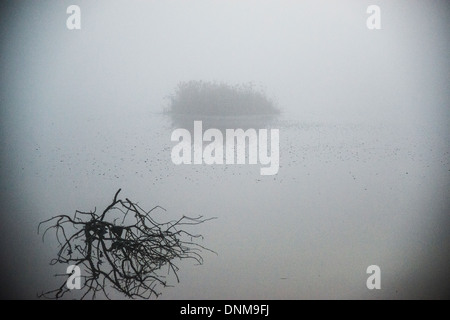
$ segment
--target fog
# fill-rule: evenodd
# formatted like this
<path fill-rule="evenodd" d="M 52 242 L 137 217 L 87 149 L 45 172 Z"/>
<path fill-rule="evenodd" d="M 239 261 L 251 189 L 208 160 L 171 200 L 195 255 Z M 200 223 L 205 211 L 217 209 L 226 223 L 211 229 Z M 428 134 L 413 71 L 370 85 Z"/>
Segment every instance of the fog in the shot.
<path fill-rule="evenodd" d="M 107 1 L 16 1 L 3 4 L 1 20 L 1 199 L 2 297 L 31 299 L 58 284 L 52 274 L 65 272 L 65 266 L 48 266 L 58 249 L 53 241 L 42 242 L 36 228 L 39 222 L 58 214 L 106 207 L 118 189 L 144 207 L 163 206 L 171 219 L 184 215 L 218 217 L 191 229 L 205 236 L 201 243 L 218 254 L 204 252 L 204 264 L 199 267 L 188 261 L 180 262 L 180 283 L 170 277 L 173 287 L 161 289 L 161 299 L 282 299 L 339 298 L 362 299 L 449 298 L 449 208 L 450 167 L 449 148 L 450 90 L 448 2 L 442 1 L 239 1 Z M 171 159 L 171 132 L 180 124 L 163 112 L 179 82 L 197 80 L 234 84 L 253 83 L 274 100 L 281 113 L 269 126 L 280 130 L 280 169 L 275 176 L 260 176 L 260 165 L 175 165 Z M 381 30 L 368 30 L 366 8 L 373 3 L 381 7 Z M 66 8 L 73 3 L 81 8 L 81 30 L 68 30 Z M 381 291 L 366 288 L 367 266 L 381 266 Z M 125 298 L 112 292 L 114 299 Z"/>

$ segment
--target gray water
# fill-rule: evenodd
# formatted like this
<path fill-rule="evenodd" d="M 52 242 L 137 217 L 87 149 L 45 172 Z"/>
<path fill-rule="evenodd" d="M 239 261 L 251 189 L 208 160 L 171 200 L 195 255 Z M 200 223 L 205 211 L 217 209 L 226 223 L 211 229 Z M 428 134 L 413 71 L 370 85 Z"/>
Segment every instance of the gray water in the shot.
<path fill-rule="evenodd" d="M 280 170 L 276 176 L 260 176 L 259 165 L 174 165 L 170 158 L 172 126 L 167 115 L 146 113 L 129 117 L 123 122 L 120 117 L 66 118 L 56 123 L 50 118 L 37 120 L 28 130 L 36 132 L 15 164 L 22 212 L 8 216 L 11 225 L 20 225 L 9 238 L 18 240 L 18 249 L 25 245 L 28 254 L 17 260 L 30 267 L 20 267 L 22 277 L 29 280 L 23 290 L 28 295 L 56 286 L 52 274 L 65 272 L 65 266 L 51 268 L 47 263 L 56 249 L 55 242 L 41 242 L 36 230 L 38 222 L 60 213 L 72 214 L 76 209 L 87 211 L 106 207 L 117 189 L 122 188 L 123 197 L 128 197 L 147 209 L 159 204 L 168 210 L 163 219 L 200 215 L 218 218 L 190 229 L 205 236 L 201 243 L 219 254 L 204 252 L 205 265 L 197 266 L 188 261 L 180 263 L 180 284 L 173 278 L 169 278 L 175 287 L 162 289 L 162 299 L 204 299 L 209 298 L 230 299 L 365 298 L 394 298 L 439 296 L 440 278 L 445 277 L 446 224 L 448 217 L 442 207 L 446 202 L 449 178 L 448 153 L 444 153 L 445 137 L 440 137 L 437 128 L 420 126 L 399 129 L 395 124 L 302 122 L 288 116 L 279 120 L 280 140 Z M 382 270 L 382 292 L 370 292 L 365 286 L 367 266 L 377 264 Z"/>
<path fill-rule="evenodd" d="M 218 218 L 191 228 L 205 238 L 199 243 L 218 253 L 203 252 L 204 264 L 199 267 L 190 261 L 180 261 L 180 284 L 172 276 L 167 280 L 175 287 L 161 288 L 161 299 L 283 299 L 328 298 L 374 299 L 381 298 L 448 298 L 450 159 L 448 121 L 448 41 L 443 40 L 447 24 L 445 1 L 433 8 L 421 2 L 402 2 L 404 6 L 382 3 L 385 30 L 371 34 L 365 29 L 366 4 L 351 1 L 339 7 L 328 4 L 327 9 L 308 1 L 283 7 L 267 0 L 260 7 L 248 0 L 237 6 L 197 2 L 198 8 L 187 10 L 181 3 L 126 5 L 119 1 L 117 6 L 81 4 L 84 14 L 83 27 L 78 34 L 64 29 L 66 4 L 47 2 L 43 5 L 17 6 L 17 19 L 3 20 L 9 31 L 2 35 L 2 82 L 1 123 L 2 145 L 1 189 L 2 295 L 34 299 L 37 293 L 55 288 L 54 273 L 64 273 L 66 266 L 48 266 L 57 249 L 55 241 L 42 242 L 37 232 L 38 222 L 56 215 L 105 208 L 117 190 L 146 209 L 160 204 L 168 211 L 161 216 L 170 220 L 186 215 Z M 266 84 L 268 95 L 276 97 L 282 114 L 269 125 L 280 130 L 280 170 L 275 176 L 260 176 L 260 165 L 174 165 L 171 160 L 171 133 L 180 123 L 163 112 L 165 100 L 178 81 L 189 79 L 217 79 L 239 84 L 254 79 Z M 368 290 L 366 268 L 374 264 L 381 267 L 381 290 Z M 254 13 L 252 25 L 246 20 L 250 11 Z M 225 21 L 235 21 L 226 29 Z M 112 292 L 112 298 L 124 298 Z"/>

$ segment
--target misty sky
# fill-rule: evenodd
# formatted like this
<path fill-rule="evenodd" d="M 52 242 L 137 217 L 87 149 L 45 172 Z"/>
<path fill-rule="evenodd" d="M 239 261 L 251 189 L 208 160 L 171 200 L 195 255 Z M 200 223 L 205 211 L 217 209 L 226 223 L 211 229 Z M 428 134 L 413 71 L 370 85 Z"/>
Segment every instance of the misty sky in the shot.
<path fill-rule="evenodd" d="M 89 113 L 121 112 L 125 103 L 129 111 L 152 108 L 158 113 L 164 100 L 178 82 L 195 79 L 223 81 L 231 83 L 253 82 L 266 88 L 269 95 L 277 99 L 282 109 L 332 116 L 349 115 L 397 117 L 416 112 L 419 118 L 441 114 L 443 108 L 431 107 L 448 101 L 448 72 L 443 72 L 442 68 L 448 68 L 448 44 L 441 35 L 448 28 L 445 17 L 446 13 L 439 5 L 431 6 L 422 1 L 382 3 L 382 31 L 369 31 L 366 26 L 368 1 L 349 1 L 338 3 L 327 1 L 233 1 L 135 1 L 132 5 L 128 1 L 98 2 L 79 2 L 82 13 L 82 29 L 71 32 L 65 28 L 67 2 L 41 1 L 37 5 L 27 1 L 23 6 L 16 4 L 15 15 L 8 16 L 8 28 L 3 41 L 8 44 L 5 48 L 7 87 L 18 86 L 27 93 L 19 95 L 25 102 L 45 101 L 52 111 L 64 113 L 66 109 Z M 29 106 L 23 113 L 44 113 Z M 99 102 L 97 107 L 88 106 L 92 98 Z M 377 104 L 377 108 L 366 108 L 368 103 Z"/>

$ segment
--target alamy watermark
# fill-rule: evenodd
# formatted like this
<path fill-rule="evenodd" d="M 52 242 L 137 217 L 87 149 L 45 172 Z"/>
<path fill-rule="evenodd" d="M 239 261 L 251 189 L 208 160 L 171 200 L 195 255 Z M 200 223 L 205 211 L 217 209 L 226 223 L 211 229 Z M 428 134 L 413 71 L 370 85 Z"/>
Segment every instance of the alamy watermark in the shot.
<path fill-rule="evenodd" d="M 79 6 L 77 5 L 69 5 L 71 6 L 67 7 L 66 13 L 71 15 L 67 18 L 66 23 L 66 25 L 67 29 L 72 30 L 80 30 L 81 28 L 81 10 Z"/>
<path fill-rule="evenodd" d="M 76 289 L 78 290 L 81 289 L 81 271 L 79 266 L 73 265 L 69 265 L 67 268 L 66 273 L 71 275 L 67 278 L 66 284 L 67 288 L 71 290 Z"/>
<path fill-rule="evenodd" d="M 377 289 L 381 289 L 381 270 L 379 266 L 377 265 L 371 265 L 367 267 L 366 273 L 371 275 L 367 278 L 366 285 L 369 290 Z"/>
<path fill-rule="evenodd" d="M 371 15 L 367 18 L 366 23 L 366 25 L 369 30 L 377 30 L 381 29 L 381 10 L 379 6 L 375 5 L 371 5 L 367 8 L 366 12 Z"/>
<path fill-rule="evenodd" d="M 71 5 L 66 9 L 66 13 L 71 15 L 66 19 L 66 25 L 67 29 L 72 30 L 81 30 L 81 8 L 77 5 Z M 366 25 L 368 29 L 373 30 L 377 30 L 381 29 L 381 8 L 377 5 L 369 5 L 367 8 L 366 13 L 371 15 L 366 19 Z"/>
<path fill-rule="evenodd" d="M 366 268 L 366 273 L 370 275 L 366 281 L 366 287 L 370 290 L 376 289 L 379 290 L 381 289 L 381 268 L 377 265 L 371 265 Z M 67 278 L 66 285 L 69 290 L 77 289 L 77 290 L 81 289 L 81 271 L 79 266 L 73 265 L 68 265 L 66 273 L 71 275 Z"/>
<path fill-rule="evenodd" d="M 193 138 L 187 129 L 182 128 L 176 129 L 172 132 L 171 141 L 179 142 L 173 148 L 171 152 L 171 158 L 173 163 L 177 165 L 184 164 L 200 164 L 204 163 L 209 165 L 216 164 L 246 164 L 246 152 L 248 149 L 248 164 L 256 164 L 259 162 L 263 167 L 260 168 L 260 175 L 274 175 L 278 173 L 279 167 L 279 129 L 270 129 L 270 137 L 268 129 L 261 129 L 257 130 L 252 128 L 246 130 L 240 129 L 226 129 L 225 133 L 225 137 L 219 129 L 211 128 L 203 132 L 202 121 L 194 121 L 194 125 Z M 207 146 L 203 146 L 203 142 L 207 142 Z"/>

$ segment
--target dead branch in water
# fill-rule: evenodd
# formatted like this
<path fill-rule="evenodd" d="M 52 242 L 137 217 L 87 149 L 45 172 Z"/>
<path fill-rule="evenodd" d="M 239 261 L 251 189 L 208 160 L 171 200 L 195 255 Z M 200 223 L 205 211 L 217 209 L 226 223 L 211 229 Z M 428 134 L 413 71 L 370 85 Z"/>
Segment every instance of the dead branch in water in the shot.
<path fill-rule="evenodd" d="M 193 259 L 198 264 L 203 264 L 203 259 L 200 254 L 202 250 L 212 251 L 193 241 L 203 236 L 195 235 L 183 230 L 183 226 L 200 224 L 210 219 L 205 219 L 201 216 L 194 218 L 183 216 L 177 220 L 160 223 L 150 216 L 154 210 L 166 210 L 160 206 L 156 206 L 148 211 L 143 210 L 139 205 L 126 198 L 122 200 L 118 198 L 121 188 L 114 195 L 113 201 L 98 215 L 95 210 L 90 212 L 76 211 L 72 217 L 65 215 L 59 215 L 41 222 L 38 227 L 38 233 L 43 225 L 49 225 L 44 230 L 42 238 L 51 230 L 55 231 L 59 249 L 56 258 L 51 260 L 50 265 L 62 264 L 79 266 L 83 270 L 81 275 L 84 283 L 82 299 L 90 295 L 93 300 L 100 291 L 109 299 L 107 290 L 109 286 L 130 298 L 148 298 L 161 295 L 156 288 L 159 284 L 164 287 L 169 286 L 159 271 L 167 267 L 167 273 L 173 273 L 178 281 L 178 269 L 173 260 Z M 60 274 L 66 278 L 59 288 L 43 293 L 39 297 L 58 299 L 71 290 L 65 285 L 70 274 Z"/>

